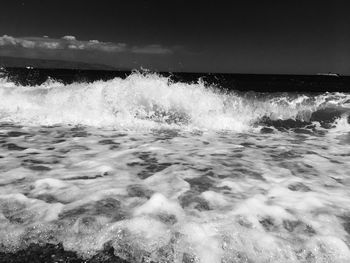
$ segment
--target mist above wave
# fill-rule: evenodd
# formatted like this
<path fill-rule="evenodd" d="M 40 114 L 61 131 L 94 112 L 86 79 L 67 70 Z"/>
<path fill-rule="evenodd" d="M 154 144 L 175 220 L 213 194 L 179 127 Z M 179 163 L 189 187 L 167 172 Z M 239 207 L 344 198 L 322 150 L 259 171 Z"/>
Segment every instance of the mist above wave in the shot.
<path fill-rule="evenodd" d="M 305 125 L 315 122 L 323 124 L 328 128 L 340 117 L 349 115 L 350 103 L 350 95 L 343 93 L 327 93 L 319 95 L 310 95 L 290 93 L 272 94 L 224 92 L 199 80 L 197 83 L 174 82 L 169 78 L 153 74 L 132 73 L 126 79 L 116 78 L 106 81 L 97 81 L 90 83 L 81 82 L 66 85 L 50 79 L 38 86 L 21 86 L 9 81 L 4 77 L 0 79 L 0 121 L 20 122 L 29 125 L 52 125 L 61 124 L 132 129 L 143 129 L 167 127 L 241 131 L 251 130 L 258 125 L 275 126 L 286 120 L 293 122 L 292 127 L 296 124 Z"/>

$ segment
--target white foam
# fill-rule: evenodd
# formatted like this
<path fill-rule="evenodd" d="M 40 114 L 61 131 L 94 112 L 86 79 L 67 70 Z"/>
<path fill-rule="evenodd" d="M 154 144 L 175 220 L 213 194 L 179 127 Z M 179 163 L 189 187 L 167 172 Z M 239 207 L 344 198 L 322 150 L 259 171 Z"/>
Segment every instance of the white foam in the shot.
<path fill-rule="evenodd" d="M 168 199 L 161 194 L 157 193 L 156 192 L 147 202 L 141 206 L 136 208 L 134 212 L 134 216 L 138 216 L 146 214 L 154 214 L 159 213 L 157 214 L 165 213 L 171 215 L 176 215 L 178 219 L 179 218 L 182 218 L 184 214 L 182 209 L 180 205 L 176 202 L 168 200 Z"/>
<path fill-rule="evenodd" d="M 314 256 L 316 262 L 335 262 L 344 263 L 349 262 L 350 256 L 350 251 L 348 246 L 340 239 L 333 236 L 323 236 L 319 237 L 315 237 L 310 239 L 306 244 L 306 251 L 313 251 Z M 325 250 L 329 252 L 326 255 L 322 252 Z"/>
<path fill-rule="evenodd" d="M 0 82 L 0 120 L 20 122 L 30 125 L 53 125 L 58 124 L 89 125 L 99 127 L 115 127 L 128 129 L 182 126 L 204 129 L 243 131 L 252 129 L 252 125 L 261 117 L 266 116 L 272 119 L 299 119 L 307 121 L 315 110 L 324 107 L 344 107 L 349 99 L 348 95 L 340 93 L 319 95 L 314 97 L 304 95 L 293 97 L 282 95 L 270 98 L 246 98 L 233 93 L 222 93 L 217 91 L 201 82 L 190 84 L 178 82 L 172 82 L 167 78 L 152 74 L 133 73 L 125 79 L 116 78 L 108 81 L 96 81 L 92 83 L 75 83 L 67 85 L 49 79 L 46 83 L 39 86 L 29 87 L 18 86 L 2 78 Z"/>
<path fill-rule="evenodd" d="M 342 116 L 335 121 L 335 126 L 332 130 L 331 128 L 331 134 L 337 134 L 341 133 L 350 132 L 350 125 L 349 121 L 350 115 L 346 114 L 343 114 Z"/>
<path fill-rule="evenodd" d="M 212 207 L 217 207 L 217 208 L 221 207 L 225 207 L 225 206 L 229 205 L 229 201 L 225 198 L 225 196 L 219 193 L 212 191 L 206 191 L 201 194 L 201 196 L 202 196 L 210 203 Z"/>
<path fill-rule="evenodd" d="M 220 243 L 217 238 L 218 234 L 217 230 L 213 224 L 200 224 L 190 223 L 185 225 L 182 229 L 183 232 L 186 236 L 187 241 L 190 245 L 190 251 L 192 250 L 200 261 L 201 262 L 206 263 L 217 262 L 221 262 L 221 258 L 223 254 L 223 251 Z"/>
<path fill-rule="evenodd" d="M 349 172 L 350 168 L 348 124 L 345 116 L 335 122 L 336 127 L 323 134 L 301 134 L 290 132 L 262 134 L 250 130 L 252 120 L 267 113 L 276 117 L 289 118 L 318 103 L 343 101 L 345 95 L 326 94 L 320 96 L 317 103 L 309 97 L 257 100 L 244 98 L 234 94 L 217 93 L 202 84 L 169 83 L 167 79 L 152 75 L 146 76 L 135 74 L 125 80 L 117 79 L 105 82 L 86 83 L 67 85 L 52 83 L 36 87 L 19 87 L 6 81 L 0 89 L 0 97 L 4 102 L 1 106 L 3 120 L 22 121 L 21 125 L 2 124 L 0 134 L 2 139 L 0 177 L 0 251 L 15 251 L 26 248 L 30 243 L 62 243 L 65 249 L 74 251 L 88 259 L 108 244 L 114 247 L 115 254 L 132 262 L 260 262 L 330 262 L 341 263 L 350 262 L 348 225 L 350 212 Z M 150 116 L 154 113 L 154 106 L 172 113 L 174 109 L 192 118 L 189 123 L 168 124 Z M 65 125 L 46 127 L 33 125 L 58 122 Z M 224 125 L 234 125 L 231 131 L 219 131 Z M 241 124 L 249 130 L 243 133 L 237 133 Z M 157 129 L 149 131 L 148 127 L 164 127 L 177 129 Z M 86 124 L 75 127 L 66 124 Z M 26 133 L 18 136 L 13 131 Z M 28 148 L 14 150 L 15 146 Z M 230 121 L 220 122 L 227 117 Z M 13 102 L 7 104 L 7 97 Z"/>

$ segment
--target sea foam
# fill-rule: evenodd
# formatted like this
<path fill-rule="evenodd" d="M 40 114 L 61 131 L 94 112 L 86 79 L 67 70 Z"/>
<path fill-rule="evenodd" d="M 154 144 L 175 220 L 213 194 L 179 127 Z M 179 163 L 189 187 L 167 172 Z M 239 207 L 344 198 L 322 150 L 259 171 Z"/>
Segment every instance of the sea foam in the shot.
<path fill-rule="evenodd" d="M 226 92 L 200 81 L 193 83 L 174 82 L 158 75 L 134 73 L 125 79 L 65 84 L 50 80 L 39 86 L 19 86 L 4 78 L 0 80 L 0 255 L 15 255 L 31 253 L 32 244 L 41 247 L 54 244 L 86 261 L 106 249 L 119 258 L 132 262 L 182 263 L 281 262 L 350 263 L 350 208 L 349 95 L 344 93 L 307 94 L 283 93 L 270 94 Z"/>

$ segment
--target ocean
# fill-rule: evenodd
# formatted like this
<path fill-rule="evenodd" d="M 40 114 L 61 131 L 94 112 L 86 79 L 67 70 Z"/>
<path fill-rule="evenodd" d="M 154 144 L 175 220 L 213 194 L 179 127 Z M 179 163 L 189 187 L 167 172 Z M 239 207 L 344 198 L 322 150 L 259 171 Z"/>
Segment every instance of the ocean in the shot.
<path fill-rule="evenodd" d="M 165 263 L 304 262 L 350 262 L 350 78 L 331 76 L 298 76 L 206 74 L 172 74 L 168 73 L 17 69 L 3 69 L 0 79 L 0 262 L 144 262 Z"/>

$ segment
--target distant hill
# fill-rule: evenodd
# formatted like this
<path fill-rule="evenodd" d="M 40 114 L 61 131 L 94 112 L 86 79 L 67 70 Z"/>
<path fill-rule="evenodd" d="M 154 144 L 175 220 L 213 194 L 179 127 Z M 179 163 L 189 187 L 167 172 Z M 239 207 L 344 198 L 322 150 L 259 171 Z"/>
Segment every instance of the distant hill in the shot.
<path fill-rule="evenodd" d="M 44 68 L 67 69 L 72 69 L 95 70 L 117 70 L 114 67 L 106 65 L 100 64 L 93 64 L 82 62 L 74 61 L 52 60 L 40 59 L 24 58 L 12 57 L 0 56 L 0 66 L 3 67 L 28 67 L 26 66 L 37 68 Z"/>

